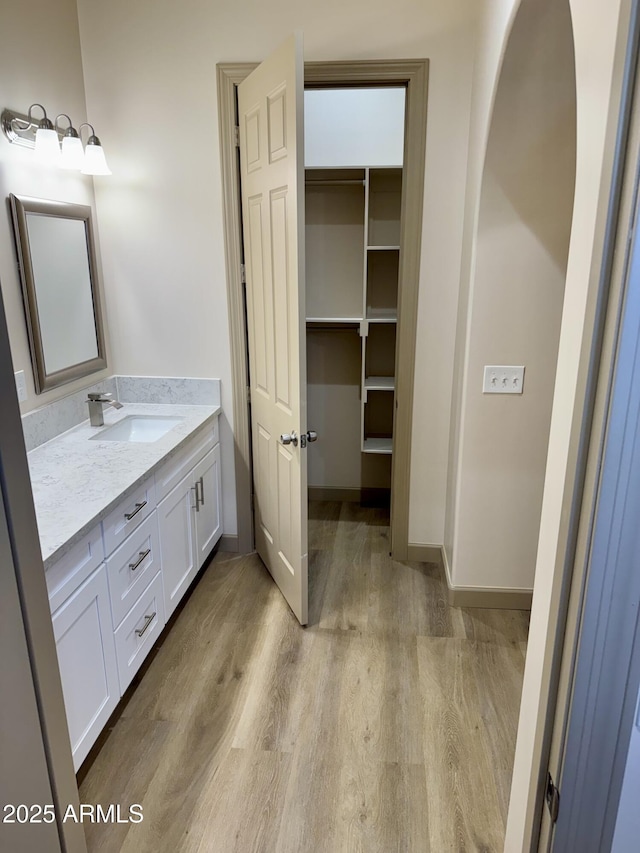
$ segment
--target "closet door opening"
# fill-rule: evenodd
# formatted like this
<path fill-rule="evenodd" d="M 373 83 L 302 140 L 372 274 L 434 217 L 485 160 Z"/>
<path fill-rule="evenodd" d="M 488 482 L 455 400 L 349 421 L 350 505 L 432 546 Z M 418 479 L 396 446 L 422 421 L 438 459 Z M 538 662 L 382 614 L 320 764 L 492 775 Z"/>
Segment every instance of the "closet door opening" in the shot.
<path fill-rule="evenodd" d="M 309 500 L 346 501 L 390 509 L 393 466 L 397 338 L 406 86 L 382 86 L 373 88 L 313 88 L 305 90 L 305 138 L 307 361 L 308 424 L 319 433 L 319 441 L 308 447 Z"/>

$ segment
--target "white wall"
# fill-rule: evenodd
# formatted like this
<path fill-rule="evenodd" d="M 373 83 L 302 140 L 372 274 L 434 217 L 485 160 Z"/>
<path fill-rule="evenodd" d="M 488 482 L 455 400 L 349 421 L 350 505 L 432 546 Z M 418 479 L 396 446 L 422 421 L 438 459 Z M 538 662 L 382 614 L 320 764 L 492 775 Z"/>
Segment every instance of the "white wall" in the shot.
<path fill-rule="evenodd" d="M 427 57 L 431 60 L 427 162 L 412 464 L 410 540 L 419 543 L 442 542 L 452 369 L 461 245 L 476 4 L 470 0 L 402 0 L 391 9 L 383 0 L 325 4 L 320 12 L 317 3 L 276 0 L 268 4 L 244 0 L 232 4 L 114 0 L 103 4 L 78 0 L 88 105 L 102 128 L 114 175 L 97 193 L 107 298 L 111 320 L 115 372 L 221 376 L 223 387 L 223 407 L 228 418 L 232 408 L 222 220 L 215 68 L 218 61 L 261 61 L 296 28 L 304 30 L 307 60 Z M 230 424 L 223 425 L 226 533 L 236 529 L 230 486 L 233 477 Z"/>
<path fill-rule="evenodd" d="M 0 106 L 25 114 L 32 102 L 42 103 L 53 121 L 59 112 L 69 113 L 76 128 L 87 118 L 76 4 L 74 0 L 30 0 L 22 3 L 3 3 L 0 7 L 0 32 L 4 35 L 0 61 Z M 0 197 L 3 201 L 0 213 L 0 282 L 7 317 L 14 370 L 25 370 L 28 398 L 20 407 L 24 413 L 95 382 L 110 372 L 106 370 L 40 395 L 35 394 L 25 319 L 8 202 L 9 193 L 94 206 L 93 178 L 37 164 L 32 151 L 9 143 L 6 137 L 0 133 Z M 99 241 L 95 240 L 99 266 Z M 107 355 L 109 359 L 109 338 L 107 329 Z M 34 116 L 40 117 L 43 113 L 34 109 Z"/>
<path fill-rule="evenodd" d="M 460 417 L 453 548 L 448 558 L 452 584 L 456 587 L 482 587 L 532 590 L 571 223 L 575 180 L 576 121 L 575 62 L 568 0 L 524 0 L 512 29 L 495 96 L 483 174 L 470 282 Z M 515 396 L 482 394 L 483 369 L 486 364 L 525 364 L 524 394 Z"/>
<path fill-rule="evenodd" d="M 462 249 L 459 286 L 456 290 L 457 319 L 455 339 L 450 418 L 450 437 L 446 473 L 447 478 L 443 543 L 449 569 L 453 563 L 453 546 L 455 523 L 455 511 L 459 465 L 460 431 L 464 373 L 469 312 L 469 298 L 472 273 L 475 263 L 476 236 L 478 221 L 482 180 L 490 125 L 499 72 L 506 47 L 506 35 L 513 21 L 518 4 L 513 0 L 483 0 L 479 8 L 474 64 L 472 100 L 470 106 L 470 120 L 465 202 L 463 216 Z"/>

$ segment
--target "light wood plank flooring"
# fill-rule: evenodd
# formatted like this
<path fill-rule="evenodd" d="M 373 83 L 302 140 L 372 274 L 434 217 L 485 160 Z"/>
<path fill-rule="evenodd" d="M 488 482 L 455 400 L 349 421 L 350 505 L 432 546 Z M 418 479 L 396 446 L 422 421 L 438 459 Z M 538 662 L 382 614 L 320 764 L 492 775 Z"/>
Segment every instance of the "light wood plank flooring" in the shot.
<path fill-rule="evenodd" d="M 502 852 L 528 623 L 527 613 L 448 608 L 442 575 L 437 565 L 391 562 L 386 512 L 352 504 L 316 503 L 310 504 L 310 626 L 301 629 L 257 556 L 216 555 L 129 701 L 81 785 L 81 802 L 93 803 L 143 804 L 145 820 L 139 824 L 86 825 L 89 850 L 147 853 L 395 853 Z"/>

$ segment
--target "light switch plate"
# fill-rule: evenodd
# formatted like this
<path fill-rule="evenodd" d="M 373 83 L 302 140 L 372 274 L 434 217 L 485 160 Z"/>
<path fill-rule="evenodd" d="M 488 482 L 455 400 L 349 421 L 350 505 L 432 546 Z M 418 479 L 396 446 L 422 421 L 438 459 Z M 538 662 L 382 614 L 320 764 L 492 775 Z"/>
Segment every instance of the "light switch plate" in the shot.
<path fill-rule="evenodd" d="M 15 378 L 17 394 L 19 402 L 23 402 L 27 400 L 27 394 L 25 374 L 24 371 L 19 371 L 15 373 Z"/>
<path fill-rule="evenodd" d="M 524 381 L 524 366 L 489 365 L 484 367 L 483 393 L 490 394 L 522 394 Z"/>

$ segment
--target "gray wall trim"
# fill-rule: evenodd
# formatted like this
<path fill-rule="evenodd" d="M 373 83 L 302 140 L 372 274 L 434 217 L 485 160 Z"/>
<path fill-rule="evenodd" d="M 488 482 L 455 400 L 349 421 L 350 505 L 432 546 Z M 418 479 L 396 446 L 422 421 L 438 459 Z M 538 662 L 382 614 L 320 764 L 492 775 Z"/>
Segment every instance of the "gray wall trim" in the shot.
<path fill-rule="evenodd" d="M 408 561 L 413 562 L 437 563 L 444 568 L 443 550 L 442 546 L 436 545 L 408 543 Z"/>
<path fill-rule="evenodd" d="M 223 209 L 223 217 L 231 358 L 234 450 L 234 462 L 236 486 L 237 526 L 240 553 L 249 553 L 254 547 L 252 488 L 252 464 L 250 410 L 247 395 L 249 384 L 244 286 L 242 280 L 243 247 L 240 212 L 240 184 L 238 151 L 236 144 L 235 128 L 237 123 L 237 86 L 255 67 L 255 63 L 226 63 L 217 66 L 217 80 Z"/>
<path fill-rule="evenodd" d="M 224 552 L 239 553 L 239 537 L 236 535 L 223 534 L 220 540 L 219 550 Z"/>
<path fill-rule="evenodd" d="M 446 555 L 444 545 L 434 545 L 410 543 L 408 547 L 408 560 L 412 562 L 423 562 L 436 563 L 442 567 L 446 579 L 448 590 L 448 604 L 453 607 L 466 607 L 494 609 L 530 610 L 533 591 L 525 589 L 472 587 L 454 587 L 451 582 L 451 574 Z"/>
<path fill-rule="evenodd" d="M 482 588 L 459 587 L 449 588 L 448 597 L 449 606 L 458 607 L 492 609 L 502 609 L 531 611 L 533 591 L 503 588 Z"/>
<path fill-rule="evenodd" d="M 394 450 L 392 468 L 391 538 L 394 558 L 407 559 L 409 520 L 409 478 L 406 474 L 410 469 L 415 357 L 424 186 L 429 62 L 425 59 L 305 62 L 305 84 L 320 85 L 399 83 L 407 85 L 407 100 L 405 134 L 405 188 L 403 195 L 401 247 L 401 267 L 399 273 L 399 318 L 396 361 L 397 367 L 396 399 L 398 403 L 394 424 Z M 239 190 L 239 167 L 235 140 L 236 106 L 236 87 L 255 68 L 257 63 L 222 63 L 217 66 L 218 99 L 229 323 L 230 331 L 234 421 L 237 516 L 241 552 L 253 549 L 253 533 L 250 411 L 247 402 L 248 374 L 244 295 L 241 273 L 242 253 Z"/>

